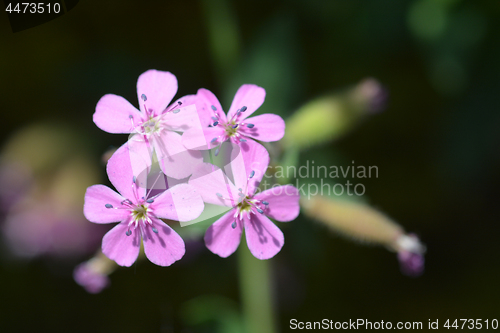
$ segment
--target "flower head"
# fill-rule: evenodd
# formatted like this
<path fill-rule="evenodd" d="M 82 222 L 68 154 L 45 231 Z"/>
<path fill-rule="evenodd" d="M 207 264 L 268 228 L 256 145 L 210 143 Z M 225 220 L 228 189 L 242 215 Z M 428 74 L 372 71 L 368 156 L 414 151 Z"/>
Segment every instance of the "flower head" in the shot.
<path fill-rule="evenodd" d="M 199 120 L 194 103 L 194 96 L 185 96 L 169 106 L 169 104 L 177 91 L 177 81 L 175 76 L 169 72 L 149 70 L 139 76 L 137 84 L 137 90 L 139 110 L 122 97 L 112 94 L 108 94 L 102 97 L 97 104 L 93 119 L 96 125 L 103 130 L 110 133 L 129 133 L 134 135 L 129 142 L 130 148 L 146 160 L 151 157 L 153 150 L 156 152 L 162 171 L 170 177 L 181 178 L 189 176 L 193 170 L 189 168 L 201 159 L 201 155 L 194 152 L 188 152 L 181 143 L 181 135 L 175 132 L 182 132 L 197 124 Z"/>
<path fill-rule="evenodd" d="M 199 89 L 196 97 L 196 107 L 200 116 L 202 128 L 193 128 L 185 132 L 182 138 L 184 145 L 189 149 L 208 149 L 220 146 L 223 142 L 228 141 L 232 142 L 238 145 L 243 145 L 244 151 L 248 150 L 246 144 L 252 144 L 252 139 L 267 142 L 278 141 L 283 137 L 285 130 L 285 124 L 283 120 L 280 116 L 273 114 L 264 114 L 249 118 L 262 104 L 265 98 L 265 89 L 251 84 L 245 84 L 240 87 L 237 92 L 227 115 L 224 112 L 216 96 L 208 90 L 204 89 Z M 218 148 L 214 154 L 218 155 Z"/>
<path fill-rule="evenodd" d="M 299 193 L 297 189 L 290 185 L 274 187 L 258 194 L 257 187 L 265 172 L 269 163 L 269 153 L 259 144 L 250 145 L 250 150 L 243 154 L 238 150 L 233 150 L 231 166 L 234 180 L 234 185 L 220 169 L 213 165 L 206 163 L 197 168 L 190 179 L 189 184 L 196 188 L 205 202 L 232 208 L 227 213 L 207 229 L 205 236 L 205 243 L 210 250 L 222 257 L 226 257 L 232 254 L 237 248 L 240 242 L 242 231 L 245 230 L 247 244 L 252 254 L 259 259 L 269 259 L 280 251 L 284 243 L 284 237 L 281 231 L 268 217 L 283 222 L 291 221 L 299 215 Z"/>
<path fill-rule="evenodd" d="M 147 173 L 134 174 L 131 159 L 136 163 L 142 161 L 126 146 L 121 146 L 108 162 L 107 169 L 108 176 L 118 193 L 103 185 L 95 185 L 88 188 L 85 195 L 84 214 L 89 221 L 96 223 L 105 223 L 120 222 L 103 237 L 102 250 L 106 256 L 122 266 L 131 266 L 135 261 L 139 253 L 141 238 L 144 242 L 144 251 L 149 260 L 160 266 L 168 266 L 182 257 L 185 251 L 184 243 L 180 236 L 159 218 L 181 221 L 188 221 L 197 217 L 201 214 L 204 206 L 200 197 L 193 188 L 186 184 L 177 185 L 151 198 L 146 191 Z"/>

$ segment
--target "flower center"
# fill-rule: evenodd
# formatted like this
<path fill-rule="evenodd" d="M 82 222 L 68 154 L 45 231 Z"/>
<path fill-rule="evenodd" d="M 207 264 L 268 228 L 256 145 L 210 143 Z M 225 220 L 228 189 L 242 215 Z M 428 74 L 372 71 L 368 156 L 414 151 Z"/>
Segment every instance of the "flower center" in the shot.
<path fill-rule="evenodd" d="M 216 193 L 216 196 L 223 200 L 231 203 L 235 210 L 234 216 L 235 220 L 231 225 L 234 230 L 237 225 L 238 220 L 241 222 L 243 218 L 243 214 L 246 213 L 248 218 L 250 218 L 250 214 L 256 214 L 256 212 L 263 214 L 266 209 L 268 209 L 269 204 L 270 203 L 264 200 L 259 200 L 252 197 L 254 196 L 248 193 L 248 182 L 253 178 L 255 174 L 255 170 L 252 170 L 249 175 L 245 187 L 245 191 L 241 188 L 238 189 L 238 195 L 237 204 L 234 204 L 234 198 L 226 198 L 220 193 Z"/>
<path fill-rule="evenodd" d="M 154 215 L 151 208 L 149 208 L 149 201 L 153 201 L 150 199 L 137 205 L 130 205 L 131 219 L 128 225 L 129 229 L 126 233 L 127 236 L 131 235 L 130 227 L 133 225 L 134 230 L 139 226 L 142 232 L 145 231 L 142 229 L 151 226 L 153 233 L 159 233 L 157 229 L 153 227 L 153 222 L 151 218 L 155 216 Z"/>
<path fill-rule="evenodd" d="M 227 137 L 231 137 L 236 135 L 238 131 L 238 125 L 234 120 L 230 122 L 228 122 L 225 126 L 225 133 Z"/>
<path fill-rule="evenodd" d="M 160 117 L 151 117 L 150 115 L 149 120 L 145 121 L 142 126 L 143 132 L 143 134 L 148 135 L 148 136 L 160 130 Z"/>
<path fill-rule="evenodd" d="M 143 204 L 137 206 L 132 210 L 131 214 L 133 218 L 135 221 L 142 220 L 146 220 L 146 219 L 148 215 L 148 207 Z"/>
<path fill-rule="evenodd" d="M 233 229 L 236 228 L 236 224 L 238 220 L 242 221 L 243 216 L 246 212 L 247 217 L 250 218 L 250 214 L 254 214 L 258 213 L 263 214 L 268 207 L 269 203 L 265 201 L 258 200 L 248 195 L 244 196 L 241 191 L 239 193 L 241 200 L 236 206 L 236 211 L 234 216 L 235 220 L 232 225 Z"/>
<path fill-rule="evenodd" d="M 149 208 L 149 204 L 153 202 L 153 199 L 149 199 L 140 203 L 141 204 L 134 205 L 133 202 L 128 199 L 126 199 L 121 202 L 121 207 L 114 207 L 110 204 L 105 204 L 105 207 L 109 209 L 125 209 L 130 211 L 130 220 L 128 224 L 128 229 L 125 234 L 129 237 L 132 233 L 131 228 L 132 225 L 134 230 L 140 226 L 141 232 L 145 232 L 143 228 L 149 227 L 148 226 L 152 227 L 152 231 L 155 233 L 159 233 L 157 229 L 153 227 L 153 222 L 151 218 L 154 217 L 153 210 Z"/>

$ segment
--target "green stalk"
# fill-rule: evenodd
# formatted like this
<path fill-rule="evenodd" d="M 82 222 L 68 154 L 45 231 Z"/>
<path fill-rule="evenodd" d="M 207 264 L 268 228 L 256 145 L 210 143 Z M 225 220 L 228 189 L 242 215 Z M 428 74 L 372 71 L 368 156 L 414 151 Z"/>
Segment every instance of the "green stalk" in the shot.
<path fill-rule="evenodd" d="M 273 306 L 270 273 L 270 261 L 256 259 L 250 252 L 245 244 L 240 244 L 238 251 L 240 290 L 244 322 L 247 333 L 271 333 L 276 332 L 276 325 Z"/>

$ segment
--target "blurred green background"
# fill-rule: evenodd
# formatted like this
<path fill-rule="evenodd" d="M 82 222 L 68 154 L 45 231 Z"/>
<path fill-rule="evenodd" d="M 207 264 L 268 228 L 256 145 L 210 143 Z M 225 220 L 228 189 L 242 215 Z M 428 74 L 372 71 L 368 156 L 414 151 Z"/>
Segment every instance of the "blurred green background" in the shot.
<path fill-rule="evenodd" d="M 307 101 L 352 85 L 367 77 L 375 77 L 391 94 L 385 111 L 372 115 L 341 139 L 303 152 L 300 161 L 315 160 L 325 164 L 377 165 L 380 177 L 365 180 L 366 200 L 422 239 L 427 247 L 425 275 L 415 279 L 401 275 L 395 255 L 380 247 L 362 246 L 333 233 L 324 226 L 302 216 L 288 225 L 280 224 L 287 244 L 272 261 L 273 287 L 280 331 L 288 331 L 290 318 L 300 321 L 366 319 L 374 321 L 421 321 L 463 318 L 499 319 L 500 232 L 500 60 L 500 2 L 493 0 L 407 0 L 173 1 L 83 1 L 62 17 L 28 30 L 12 34 L 6 14 L 0 15 L 0 52 L 1 143 L 28 124 L 44 122 L 73 133 L 80 142 L 64 153 L 75 157 L 85 150 L 86 161 L 97 167 L 97 182 L 108 184 L 101 156 L 110 146 L 121 146 L 127 135 L 112 135 L 99 130 L 91 120 L 97 102 L 102 95 L 113 92 L 136 104 L 136 78 L 149 68 L 171 71 L 179 81 L 178 97 L 196 92 L 201 86 L 216 93 L 226 111 L 238 87 L 247 82 L 266 88 L 266 101 L 259 111 L 277 113 L 286 118 Z M 92 257 L 93 251 L 61 259 L 48 256 L 17 260 L 2 240 L 0 268 L 0 325 L 6 331 L 86 332 L 90 331 L 197 332 L 230 331 L 240 308 L 236 254 L 223 260 L 200 245 L 190 248 L 185 258 L 171 267 L 162 268 L 145 261 L 111 274 L 111 286 L 98 295 L 89 294 L 72 280 L 73 266 Z"/>

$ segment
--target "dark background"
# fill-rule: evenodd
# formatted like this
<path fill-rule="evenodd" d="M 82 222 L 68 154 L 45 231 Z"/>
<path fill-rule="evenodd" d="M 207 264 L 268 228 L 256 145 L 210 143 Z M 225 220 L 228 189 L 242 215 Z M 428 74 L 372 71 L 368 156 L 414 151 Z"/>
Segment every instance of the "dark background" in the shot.
<path fill-rule="evenodd" d="M 463 318 L 499 319 L 499 258 L 500 174 L 500 46 L 500 2 L 471 0 L 273 1 L 204 1 L 82 1 L 72 10 L 51 22 L 13 34 L 6 14 L 0 15 L 0 89 L 2 142 L 23 126 L 40 121 L 69 125 L 85 141 L 101 171 L 101 182 L 107 182 L 100 155 L 111 145 L 120 146 L 127 136 L 107 134 L 91 122 L 96 103 L 105 93 L 116 93 L 136 104 L 135 84 L 138 76 L 149 68 L 174 72 L 179 82 L 178 96 L 194 93 L 203 86 L 217 94 L 226 111 L 237 88 L 244 83 L 254 83 L 266 88 L 267 98 L 259 112 L 274 112 L 286 117 L 311 99 L 373 77 L 385 85 L 391 94 L 386 110 L 367 119 L 345 137 L 305 152 L 301 158 L 316 159 L 336 153 L 361 165 L 378 165 L 380 178 L 365 181 L 367 201 L 399 222 L 406 230 L 416 232 L 427 246 L 425 275 L 415 279 L 401 275 L 395 255 L 380 247 L 363 246 L 334 234 L 323 225 L 302 217 L 283 227 L 287 244 L 272 261 L 278 321 L 281 331 L 288 331 L 289 320 L 312 321 L 327 318 L 337 321 L 362 318 L 374 321 L 421 321 Z M 202 332 L 216 330 L 216 323 L 192 324 L 183 311 L 186 302 L 204 295 L 219 295 L 228 301 L 228 308 L 239 310 L 239 296 L 236 255 L 224 260 L 204 249 L 171 267 L 162 268 L 145 261 L 111 274 L 111 286 L 98 295 L 88 294 L 72 280 L 72 268 L 93 254 L 62 260 L 46 257 L 16 261 L 3 246 L 0 267 L 0 325 L 5 332 L 19 331 Z M 238 44 L 224 42 L 224 33 L 236 38 Z"/>

